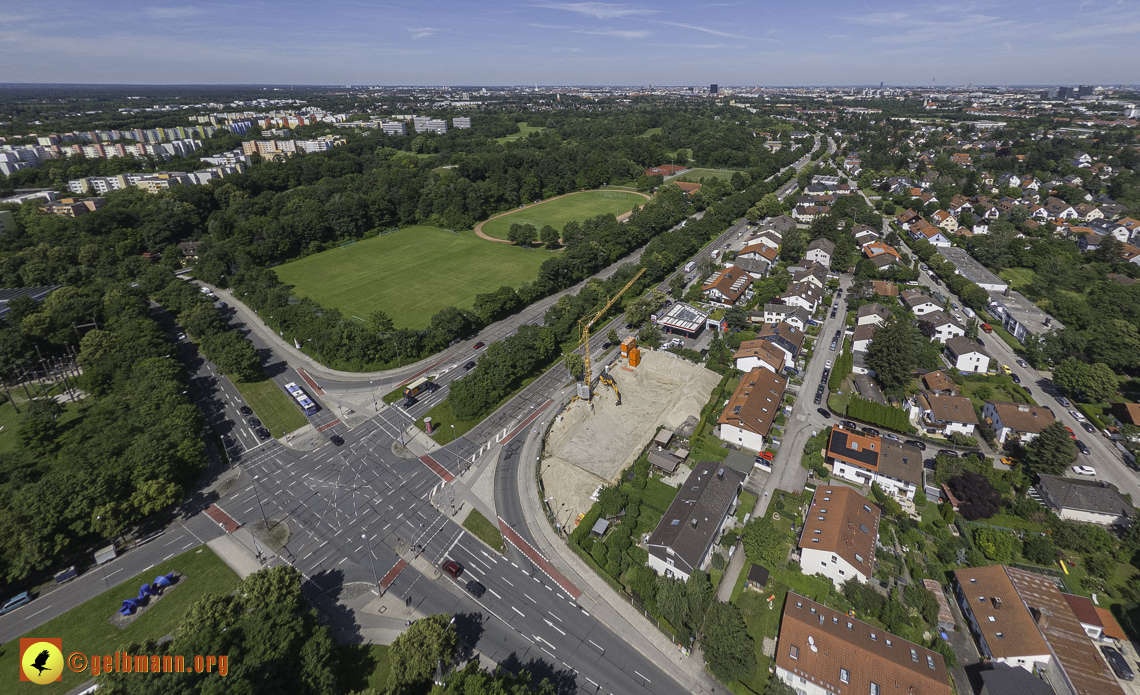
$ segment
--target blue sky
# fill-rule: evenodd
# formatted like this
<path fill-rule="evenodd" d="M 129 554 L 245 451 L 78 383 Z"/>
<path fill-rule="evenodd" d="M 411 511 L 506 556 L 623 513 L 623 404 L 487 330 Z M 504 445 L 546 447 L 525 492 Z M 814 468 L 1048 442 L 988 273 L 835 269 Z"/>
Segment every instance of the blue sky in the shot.
<path fill-rule="evenodd" d="M 1099 0 L 926 3 L 895 0 L 699 1 L 560 2 L 503 0 L 366 2 L 359 0 L 295 1 L 137 0 L 0 0 L 0 82 L 366 84 L 498 85 L 511 84 L 718 84 L 765 85 L 921 84 L 1043 84 L 1140 82 L 1140 0 Z"/>

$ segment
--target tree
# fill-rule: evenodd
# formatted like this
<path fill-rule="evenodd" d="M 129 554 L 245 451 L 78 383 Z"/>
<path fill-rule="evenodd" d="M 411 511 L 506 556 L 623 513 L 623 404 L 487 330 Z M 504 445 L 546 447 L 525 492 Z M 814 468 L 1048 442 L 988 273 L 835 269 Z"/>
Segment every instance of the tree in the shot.
<path fill-rule="evenodd" d="M 234 376 L 246 381 L 254 380 L 263 374 L 259 354 L 251 342 L 239 333 L 233 332 L 224 332 L 203 338 L 200 345 L 206 357 L 212 361 L 222 373 Z"/>
<path fill-rule="evenodd" d="M 681 273 L 676 273 L 670 280 L 670 293 L 675 299 L 680 300 L 684 293 L 687 282 L 686 284 L 685 276 Z"/>
<path fill-rule="evenodd" d="M 406 686 L 426 683 L 433 677 L 437 663 L 450 664 L 454 656 L 458 641 L 456 631 L 448 616 L 444 614 L 436 614 L 416 621 L 392 643 L 389 651 L 390 667 L 388 686 L 395 689 Z"/>
<path fill-rule="evenodd" d="M 537 232 L 534 226 L 530 224 L 526 224 L 512 223 L 508 232 L 508 241 L 519 246 L 529 246 L 533 244 L 537 236 Z"/>
<path fill-rule="evenodd" d="M 1101 362 L 1116 370 L 1131 369 L 1140 365 L 1140 336 L 1135 325 L 1125 320 L 1117 318 L 1094 323 L 1083 335 L 1087 343 L 1086 352 L 1092 361 Z"/>
<path fill-rule="evenodd" d="M 615 486 L 607 486 L 600 491 L 598 500 L 603 516 L 610 517 L 615 516 L 620 512 L 626 501 L 626 496 Z"/>
<path fill-rule="evenodd" d="M 542 227 L 540 234 L 540 241 L 549 249 L 555 249 L 559 244 L 559 233 L 555 228 L 548 224 Z"/>
<path fill-rule="evenodd" d="M 738 331 L 743 330 L 749 326 L 749 317 L 748 313 L 743 306 L 735 305 L 726 310 L 724 317 L 729 330 Z"/>
<path fill-rule="evenodd" d="M 1060 421 L 1055 421 L 1046 427 L 1024 447 L 1023 461 L 1028 470 L 1036 473 L 1055 474 L 1063 473 L 1066 467 L 1072 463 L 1076 456 L 1075 446 L 1068 432 Z"/>
<path fill-rule="evenodd" d="M 583 376 L 585 367 L 583 356 L 575 352 L 565 353 L 563 360 L 565 365 L 569 372 L 574 378 L 579 379 Z"/>
<path fill-rule="evenodd" d="M 910 381 L 911 371 L 916 365 L 915 347 L 916 343 L 916 330 L 908 320 L 893 316 L 877 331 L 867 353 L 866 364 L 876 372 L 876 380 L 887 390 L 901 389 Z"/>
<path fill-rule="evenodd" d="M 965 329 L 965 337 L 970 340 L 978 340 L 979 322 L 976 316 L 971 318 L 970 318 Z"/>
<path fill-rule="evenodd" d="M 740 680 L 752 672 L 756 665 L 755 656 L 755 647 L 752 639 L 748 634 L 739 609 L 736 605 L 719 602 L 714 602 L 706 617 L 700 645 L 714 675 L 724 683 Z"/>
<path fill-rule="evenodd" d="M 953 494 L 961 503 L 959 507 L 959 513 L 968 520 L 976 520 L 993 516 L 1000 508 L 1000 496 L 986 477 L 972 471 L 966 471 L 950 479 L 947 484 Z"/>
<path fill-rule="evenodd" d="M 660 346 L 662 342 L 662 338 L 660 330 L 654 324 L 647 324 L 639 330 L 637 339 L 639 343 L 651 348 L 656 348 Z"/>
<path fill-rule="evenodd" d="M 764 695 L 796 695 L 796 690 L 792 687 L 777 677 L 770 677 L 765 687 Z"/>
<path fill-rule="evenodd" d="M 393 320 L 382 310 L 377 309 L 371 312 L 368 316 L 365 324 L 367 329 L 371 332 L 381 334 L 390 332 L 395 329 Z"/>
<path fill-rule="evenodd" d="M 1091 402 L 1107 401 L 1117 391 L 1117 379 L 1112 369 L 1103 363 L 1088 364 L 1072 357 L 1062 362 L 1053 369 L 1053 382 L 1073 398 Z"/>
<path fill-rule="evenodd" d="M 743 547 L 749 560 L 770 569 L 776 568 L 786 559 L 787 549 L 786 539 L 776 526 L 766 517 L 752 519 L 744 528 L 741 535 Z"/>
<path fill-rule="evenodd" d="M 973 529 L 973 539 L 975 544 L 989 559 L 1002 564 L 1008 563 L 1012 559 L 1016 546 L 1016 538 L 1011 534 L 1002 530 L 984 526 L 979 526 Z"/>
<path fill-rule="evenodd" d="M 18 433 L 19 438 L 22 444 L 32 450 L 40 452 L 46 452 L 53 446 L 58 432 L 57 419 L 63 413 L 63 408 L 55 399 L 45 398 L 37 398 L 26 405 Z"/>
<path fill-rule="evenodd" d="M 1041 565 L 1052 565 L 1056 559 L 1057 552 L 1053 543 L 1048 537 L 1027 533 L 1023 541 L 1022 553 L 1025 558 L 1031 562 Z"/>
<path fill-rule="evenodd" d="M 782 242 L 780 250 L 780 257 L 784 260 L 791 262 L 797 262 L 801 260 L 806 252 L 808 240 L 803 231 L 797 228 L 787 230 L 782 238 Z"/>

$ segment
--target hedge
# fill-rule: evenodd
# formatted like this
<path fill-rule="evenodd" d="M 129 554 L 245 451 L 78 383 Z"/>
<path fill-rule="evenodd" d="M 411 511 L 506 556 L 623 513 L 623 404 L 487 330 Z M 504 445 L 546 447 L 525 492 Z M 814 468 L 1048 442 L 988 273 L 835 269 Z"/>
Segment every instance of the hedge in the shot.
<path fill-rule="evenodd" d="M 906 411 L 900 408 L 893 407 L 858 397 L 853 396 L 848 405 L 846 413 L 848 417 L 900 432 L 908 432 L 912 430 Z"/>
<path fill-rule="evenodd" d="M 839 390 L 844 378 L 851 374 L 853 370 L 853 353 L 850 346 L 845 343 L 843 352 L 835 363 L 829 377 L 828 385 L 831 392 L 835 392 Z"/>

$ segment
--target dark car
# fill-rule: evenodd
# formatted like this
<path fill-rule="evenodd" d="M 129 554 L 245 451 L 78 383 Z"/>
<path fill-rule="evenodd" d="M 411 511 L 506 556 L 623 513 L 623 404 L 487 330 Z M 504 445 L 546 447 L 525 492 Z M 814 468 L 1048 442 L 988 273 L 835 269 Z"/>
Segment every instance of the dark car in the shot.
<path fill-rule="evenodd" d="M 951 450 L 943 449 L 937 451 L 938 455 L 946 456 L 952 458 L 959 458 L 958 452 Z"/>
<path fill-rule="evenodd" d="M 1086 432 L 1091 433 L 1096 433 L 1096 429 L 1088 422 L 1080 423 L 1082 427 Z"/>
<path fill-rule="evenodd" d="M 254 417 L 250 417 L 247 421 L 250 426 L 255 428 L 261 426 L 261 422 L 258 418 Z"/>
<path fill-rule="evenodd" d="M 1089 448 L 1084 442 L 1080 440 L 1076 440 L 1075 443 L 1076 448 L 1083 454 L 1087 455 L 1091 454 L 1091 450 Z"/>
<path fill-rule="evenodd" d="M 817 412 L 823 417 L 827 419 L 831 419 L 831 414 L 828 410 L 821 407 L 822 408 L 817 408 Z"/>
<path fill-rule="evenodd" d="M 1020 384 L 1021 382 L 1020 377 L 1015 373 L 1014 373 L 1010 375 L 1012 379 L 1015 384 Z"/>
<path fill-rule="evenodd" d="M 335 446 L 340 446 L 344 444 L 343 438 L 338 435 L 332 435 L 328 440 Z"/>
<path fill-rule="evenodd" d="M 863 433 L 875 436 L 879 436 L 880 432 L 874 428 L 865 426 L 860 429 Z"/>
<path fill-rule="evenodd" d="M 473 349 L 477 350 L 484 347 L 485 343 L 481 341 L 476 343 L 473 347 Z"/>
<path fill-rule="evenodd" d="M 854 431 L 858 429 L 858 425 L 852 421 L 845 420 L 840 423 L 844 428 Z"/>
<path fill-rule="evenodd" d="M 830 368 L 825 368 L 822 374 L 821 379 L 821 383 L 826 383 L 830 374 Z"/>
<path fill-rule="evenodd" d="M 466 583 L 466 589 L 470 594 L 476 598 L 480 598 L 486 593 L 486 587 L 477 581 L 473 580 Z"/>
<path fill-rule="evenodd" d="M 253 410 L 248 406 L 242 406 L 238 409 L 243 416 L 248 416 L 253 415 Z"/>
<path fill-rule="evenodd" d="M 453 560 L 446 560 L 441 565 L 441 570 L 456 579 L 463 573 L 464 569 L 462 565 Z"/>
<path fill-rule="evenodd" d="M 261 440 L 266 440 L 270 438 L 271 434 L 269 430 L 263 427 L 257 430 L 256 433 L 257 437 Z"/>
<path fill-rule="evenodd" d="M 601 348 L 604 349 L 602 350 L 607 349 L 613 345 L 614 344 L 609 341 L 605 341 L 604 343 L 603 341 Z"/>
<path fill-rule="evenodd" d="M 925 468 L 932 470 L 936 470 L 936 460 L 933 458 L 926 458 L 923 462 Z"/>
<path fill-rule="evenodd" d="M 1134 679 L 1134 675 L 1122 653 L 1113 646 L 1101 646 L 1102 653 L 1112 669 L 1121 680 L 1131 681 Z"/>
<path fill-rule="evenodd" d="M 816 405 L 820 405 L 822 401 L 822 392 L 817 392 L 814 397 L 812 402 Z"/>
<path fill-rule="evenodd" d="M 464 371 L 469 371 L 474 368 L 475 368 L 476 364 L 477 363 L 473 360 L 468 362 L 463 366 Z"/>
<path fill-rule="evenodd" d="M 0 615 L 8 613 L 30 602 L 32 599 L 30 592 L 25 591 L 7 600 L 0 609 Z"/>
<path fill-rule="evenodd" d="M 925 451 L 927 447 L 923 442 L 916 440 L 907 440 L 903 443 L 917 448 L 922 451 Z"/>
<path fill-rule="evenodd" d="M 833 309 L 830 314 L 830 318 L 835 318 L 837 314 L 837 310 L 835 309 Z"/>

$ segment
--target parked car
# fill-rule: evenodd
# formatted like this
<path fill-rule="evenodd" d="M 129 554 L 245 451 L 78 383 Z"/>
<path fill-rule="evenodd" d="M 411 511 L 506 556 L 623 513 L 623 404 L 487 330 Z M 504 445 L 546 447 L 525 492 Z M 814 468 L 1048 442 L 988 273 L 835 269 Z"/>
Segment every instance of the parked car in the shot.
<path fill-rule="evenodd" d="M 477 581 L 473 580 L 468 582 L 465 588 L 470 594 L 476 598 L 480 598 L 486 593 L 486 587 Z"/>
<path fill-rule="evenodd" d="M 270 438 L 271 434 L 269 430 L 263 427 L 257 430 L 256 434 L 259 439 L 264 441 Z"/>
<path fill-rule="evenodd" d="M 831 413 L 827 409 L 820 407 L 822 408 L 817 408 L 817 412 L 826 419 L 831 419 Z"/>
<path fill-rule="evenodd" d="M 985 343 L 979 338 L 978 337 L 977 341 L 980 347 L 985 347 Z"/>
<path fill-rule="evenodd" d="M 248 424 L 253 427 L 260 427 L 262 423 L 258 418 L 254 417 L 249 417 L 247 421 Z"/>
<path fill-rule="evenodd" d="M 485 345 L 485 343 L 481 341 L 476 343 L 473 347 L 474 350 L 482 349 Z"/>
<path fill-rule="evenodd" d="M 1011 368 L 1008 365 L 1002 364 L 1000 366 L 1000 370 L 1003 374 L 1008 375 L 1012 374 Z"/>
<path fill-rule="evenodd" d="M 1061 396 L 1058 396 L 1054 398 L 1060 405 L 1066 408 L 1070 408 L 1071 404 L 1067 399 Z"/>
<path fill-rule="evenodd" d="M 767 451 L 762 451 L 757 454 L 757 459 L 774 460 L 774 453 Z"/>
<path fill-rule="evenodd" d="M 253 410 L 248 406 L 242 406 L 238 409 L 243 416 L 248 416 L 253 415 Z"/>
<path fill-rule="evenodd" d="M 1075 419 L 1079 422 L 1083 422 L 1087 420 L 1084 415 L 1074 410 L 1069 410 L 1068 413 Z"/>
<path fill-rule="evenodd" d="M 827 382 L 830 372 L 830 368 L 825 368 L 822 374 L 821 379 L 821 384 Z"/>
<path fill-rule="evenodd" d="M 1030 366 L 1025 360 L 1021 359 L 1016 359 L 1016 363 L 1023 368 L 1030 368 Z"/>
<path fill-rule="evenodd" d="M 830 318 L 836 318 L 837 314 L 837 310 L 835 309 L 833 309 L 830 314 Z"/>
<path fill-rule="evenodd" d="M 896 442 L 901 441 L 900 437 L 892 433 L 888 433 L 884 435 L 886 438 Z"/>
<path fill-rule="evenodd" d="M 1082 441 L 1078 439 L 1074 442 L 1076 447 L 1083 455 L 1090 455 L 1091 451 L 1089 447 Z"/>
<path fill-rule="evenodd" d="M 475 368 L 476 364 L 477 363 L 473 360 L 464 364 L 463 368 L 465 371 L 469 371 L 474 368 Z"/>
<path fill-rule="evenodd" d="M 855 431 L 858 429 L 858 425 L 852 421 L 845 420 L 840 423 L 843 428 Z"/>
<path fill-rule="evenodd" d="M 833 339 L 830 344 L 829 350 L 834 351 L 837 349 L 837 340 Z"/>
<path fill-rule="evenodd" d="M 829 369 L 833 366 L 832 360 L 827 360 L 825 363 L 825 367 Z"/>
<path fill-rule="evenodd" d="M 1086 432 L 1091 433 L 1096 433 L 1096 428 L 1089 423 L 1090 422 L 1085 421 L 1080 423 L 1082 427 Z"/>
<path fill-rule="evenodd" d="M 31 593 L 28 591 L 24 591 L 6 601 L 0 609 L 0 615 L 3 615 L 15 610 L 20 607 L 29 603 L 32 599 Z"/>
<path fill-rule="evenodd" d="M 926 444 L 918 440 L 907 440 L 903 443 L 917 448 L 922 451 L 925 451 L 927 447 Z"/>
<path fill-rule="evenodd" d="M 999 461 L 1003 464 L 1011 467 L 1016 465 L 1020 462 L 1018 459 L 1010 457 L 1001 457 Z"/>
<path fill-rule="evenodd" d="M 186 334 L 181 332 L 177 335 L 177 339 L 181 341 L 186 339 Z"/>
<path fill-rule="evenodd" d="M 993 328 L 987 323 L 983 323 L 979 325 L 983 331 L 988 334 L 993 332 Z"/>
<path fill-rule="evenodd" d="M 1071 439 L 1075 440 L 1076 436 L 1072 429 L 1065 425 L 1065 429 L 1069 435 Z"/>
<path fill-rule="evenodd" d="M 868 426 L 865 426 L 860 429 L 863 433 L 875 436 L 879 436 L 880 432 L 876 429 Z"/>
<path fill-rule="evenodd" d="M 1111 646 L 1105 645 L 1100 648 L 1106 660 L 1118 678 L 1128 681 L 1134 680 L 1134 675 L 1131 669 L 1123 655 L 1119 650 Z"/>
<path fill-rule="evenodd" d="M 1096 472 L 1094 468 L 1090 466 L 1084 465 L 1078 465 L 1076 466 L 1072 466 L 1072 470 L 1075 474 L 1082 475 L 1091 476 L 1095 476 Z"/>
<path fill-rule="evenodd" d="M 812 402 L 816 405 L 820 405 L 822 401 L 822 390 L 815 394 Z"/>
<path fill-rule="evenodd" d="M 941 449 L 936 452 L 939 456 L 940 455 L 952 458 L 959 458 L 959 453 L 953 450 Z"/>
<path fill-rule="evenodd" d="M 1032 395 L 1032 392 L 1030 388 L 1022 386 L 1023 390 L 1029 395 Z"/>
<path fill-rule="evenodd" d="M 445 560 L 441 565 L 441 570 L 452 577 L 457 579 L 464 571 L 464 567 L 459 563 L 453 560 Z"/>
<path fill-rule="evenodd" d="M 1012 381 L 1016 384 L 1020 384 L 1021 380 L 1019 376 L 1015 373 L 1011 373 L 1011 377 Z"/>

